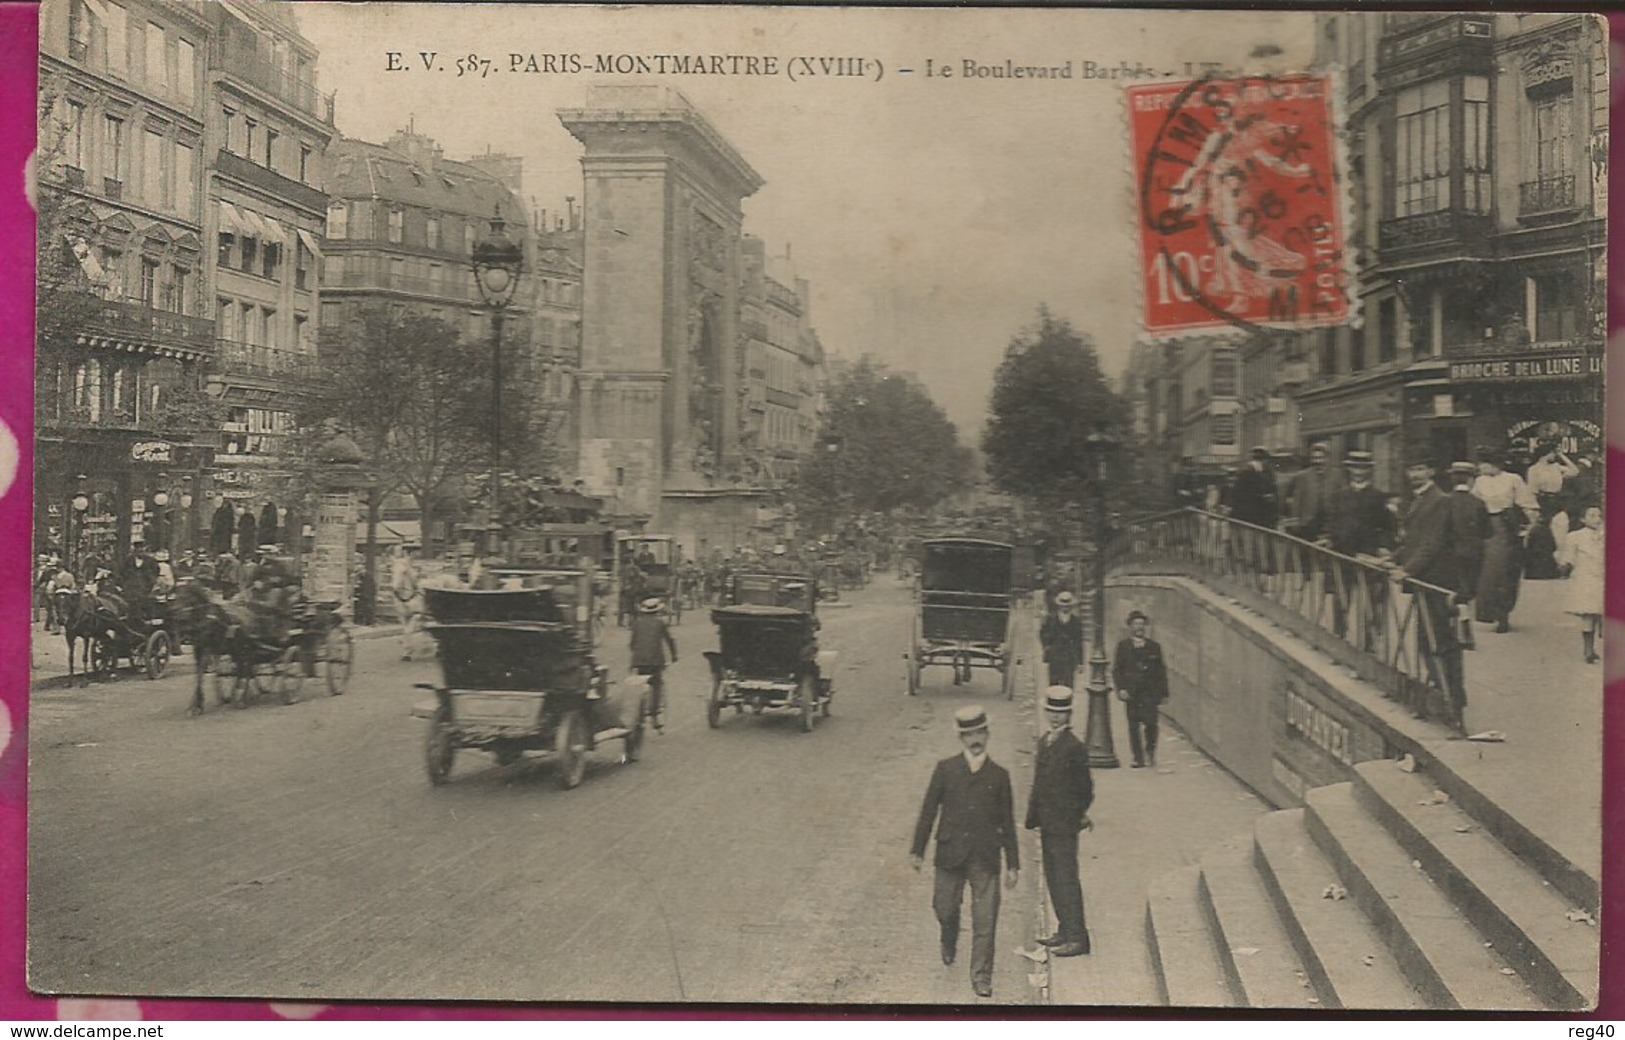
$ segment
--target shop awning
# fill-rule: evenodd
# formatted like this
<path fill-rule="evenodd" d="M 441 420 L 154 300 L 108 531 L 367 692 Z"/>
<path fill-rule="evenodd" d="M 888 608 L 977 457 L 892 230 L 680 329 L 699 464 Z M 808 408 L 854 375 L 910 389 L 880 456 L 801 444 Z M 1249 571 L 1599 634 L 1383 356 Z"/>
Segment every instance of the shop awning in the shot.
<path fill-rule="evenodd" d="M 241 237 L 256 237 L 254 232 L 239 210 L 229 202 L 223 200 L 219 201 L 220 226 L 222 231 Z"/>
<path fill-rule="evenodd" d="M 257 217 L 263 224 L 268 232 L 266 240 L 282 244 L 286 244 L 289 238 L 286 231 L 279 222 L 268 216 L 261 215 Z"/>
<path fill-rule="evenodd" d="M 298 229 L 297 233 L 300 240 L 308 251 L 316 258 L 320 258 L 322 254 L 317 241 L 311 233 L 303 229 Z"/>
<path fill-rule="evenodd" d="M 90 280 L 95 284 L 102 284 L 105 280 L 105 272 L 84 239 L 65 236 L 81 268 Z"/>
<path fill-rule="evenodd" d="M 238 211 L 246 227 L 245 234 L 263 241 L 274 241 L 269 228 L 265 225 L 263 218 L 252 210 L 243 208 Z"/>

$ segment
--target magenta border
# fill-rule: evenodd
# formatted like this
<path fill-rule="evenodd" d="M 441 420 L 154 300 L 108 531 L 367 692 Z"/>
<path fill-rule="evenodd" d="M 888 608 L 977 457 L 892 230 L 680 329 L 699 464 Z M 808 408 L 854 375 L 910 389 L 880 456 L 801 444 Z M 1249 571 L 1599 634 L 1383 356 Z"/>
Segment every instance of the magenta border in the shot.
<path fill-rule="evenodd" d="M 10 718 L 0 730 L 13 736 L 0 753 L 0 1020 L 58 1019 L 58 1000 L 29 993 L 25 978 L 26 883 L 26 713 L 28 682 L 29 601 L 26 562 L 29 558 L 33 447 L 31 424 L 34 220 L 23 192 L 23 167 L 34 141 L 37 64 L 37 6 L 0 2 L 0 68 L 7 70 L 0 94 L 0 329 L 8 330 L 0 362 L 0 418 L 16 435 L 21 453 L 16 485 L 0 499 L 0 545 L 5 551 L 4 583 L 0 583 L 0 701 Z M 1605 691 L 1603 974 L 1601 1005 L 1592 1019 L 1625 1017 L 1625 849 L 1625 682 L 1614 682 Z M 323 1021 L 549 1019 L 678 1019 L 814 1017 L 895 1018 L 898 1009 L 691 1009 L 682 1007 L 612 1009 L 588 1006 L 339 1003 L 320 1012 Z M 284 1019 L 265 1001 L 139 1000 L 144 1019 L 239 1021 Z M 1625 330 L 1625 230 L 1625 221 L 1612 223 L 1608 245 L 1621 273 L 1610 280 L 1610 330 Z M 1614 133 L 1610 180 L 1615 198 L 1625 198 L 1625 147 Z M 1607 591 L 1608 617 L 1625 622 L 1625 581 L 1611 579 Z M 1610 559 L 1625 559 L 1619 540 L 1625 533 L 1625 512 L 1615 508 L 1609 518 Z M 1625 453 L 1610 446 L 1607 463 L 1610 488 L 1625 478 Z M 1611 397 L 1610 430 L 1625 430 L 1625 387 Z M 1614 39 L 1625 40 L 1625 13 L 1608 12 Z M 1075 1014 L 1088 1009 L 1035 1008 L 1047 1016 Z M 935 1017 L 942 1012 L 914 1010 L 904 1014 Z M 1616 103 L 1613 130 L 1621 129 L 1620 106 Z M 1625 645 L 1610 645 L 1609 655 L 1625 653 Z M 80 1006 L 76 1018 L 99 1010 Z"/>

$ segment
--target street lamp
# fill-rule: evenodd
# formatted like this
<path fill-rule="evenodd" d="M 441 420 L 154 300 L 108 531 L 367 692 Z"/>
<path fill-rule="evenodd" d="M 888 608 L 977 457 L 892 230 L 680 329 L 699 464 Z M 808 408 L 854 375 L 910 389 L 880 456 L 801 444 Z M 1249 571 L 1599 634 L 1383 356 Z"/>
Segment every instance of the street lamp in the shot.
<path fill-rule="evenodd" d="M 183 516 L 182 522 L 183 536 L 176 547 L 182 552 L 190 551 L 194 548 L 195 534 L 195 516 L 193 512 L 194 498 L 192 492 L 194 477 L 190 474 L 184 474 L 182 478 L 182 490 L 180 498 L 180 505 Z"/>
<path fill-rule="evenodd" d="M 86 514 L 90 506 L 90 500 L 84 489 L 88 478 L 84 473 L 76 476 L 76 493 L 70 501 L 71 511 L 69 522 L 67 553 L 68 570 L 76 572 L 75 568 L 82 563 L 83 550 L 81 544 Z"/>
<path fill-rule="evenodd" d="M 1086 438 L 1086 454 L 1094 468 L 1095 527 L 1094 536 L 1095 545 L 1092 608 L 1093 619 L 1087 690 L 1089 702 L 1085 741 L 1090 768 L 1117 768 L 1121 765 L 1115 753 L 1112 733 L 1105 643 L 1105 544 L 1107 536 L 1106 492 L 1109 462 L 1120 444 L 1100 426 Z"/>
<path fill-rule="evenodd" d="M 505 224 L 496 206 L 488 235 L 473 246 L 471 261 L 481 299 L 492 309 L 492 450 L 489 488 L 491 517 L 500 525 L 500 496 L 502 367 L 501 346 L 505 310 L 514 298 L 523 264 L 523 249 L 505 233 Z"/>
<path fill-rule="evenodd" d="M 168 510 L 171 498 L 167 490 L 169 483 L 169 476 L 167 472 L 160 472 L 157 478 L 157 490 L 152 496 L 152 503 L 154 507 L 153 520 L 153 549 L 169 550 L 172 525 Z"/>

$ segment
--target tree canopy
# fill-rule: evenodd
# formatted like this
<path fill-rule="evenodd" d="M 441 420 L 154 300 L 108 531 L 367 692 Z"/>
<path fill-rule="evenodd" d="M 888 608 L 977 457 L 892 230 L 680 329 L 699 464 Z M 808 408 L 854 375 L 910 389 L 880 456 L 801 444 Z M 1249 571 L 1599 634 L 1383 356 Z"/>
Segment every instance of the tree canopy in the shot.
<path fill-rule="evenodd" d="M 1045 505 L 1071 504 L 1109 490 L 1125 469 L 1121 463 L 1129 450 L 1129 408 L 1106 381 L 1092 339 L 1041 306 L 1036 323 L 1013 338 L 996 373 L 982 445 L 989 474 L 998 489 L 1032 498 Z M 1087 439 L 1097 431 L 1111 436 L 1120 446 L 1105 489 L 1100 488 Z"/>
<path fill-rule="evenodd" d="M 796 491 L 798 514 L 815 528 L 825 527 L 836 517 L 872 512 L 886 513 L 905 505 L 926 510 L 965 486 L 972 476 L 973 455 L 958 439 L 956 427 L 921 386 L 865 358 L 828 386 L 826 420 L 812 451 L 801 463 Z"/>

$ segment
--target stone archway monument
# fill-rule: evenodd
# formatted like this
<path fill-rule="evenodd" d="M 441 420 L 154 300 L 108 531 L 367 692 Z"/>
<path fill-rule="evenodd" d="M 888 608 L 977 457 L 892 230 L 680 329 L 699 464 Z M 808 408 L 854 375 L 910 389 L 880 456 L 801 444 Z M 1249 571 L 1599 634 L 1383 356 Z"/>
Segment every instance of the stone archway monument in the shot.
<path fill-rule="evenodd" d="M 708 515 L 729 513 L 728 500 L 751 497 L 736 490 L 742 353 L 739 311 L 742 203 L 764 181 L 680 92 L 659 86 L 602 86 L 589 89 L 586 107 L 558 112 L 562 124 L 584 145 L 584 286 L 578 412 L 581 475 L 593 491 L 618 496 L 626 509 L 650 515 L 658 528 L 683 536 L 691 550 L 707 539 Z"/>

